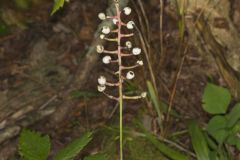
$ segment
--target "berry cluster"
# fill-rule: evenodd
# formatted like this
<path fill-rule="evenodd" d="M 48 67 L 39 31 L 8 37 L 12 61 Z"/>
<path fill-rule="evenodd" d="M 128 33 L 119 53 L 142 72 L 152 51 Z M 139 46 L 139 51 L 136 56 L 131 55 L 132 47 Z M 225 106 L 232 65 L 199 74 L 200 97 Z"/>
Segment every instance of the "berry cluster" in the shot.
<path fill-rule="evenodd" d="M 103 26 L 101 30 L 100 39 L 107 40 L 105 41 L 113 42 L 117 43 L 117 49 L 115 50 L 109 50 L 105 49 L 103 45 L 98 45 L 96 46 L 96 50 L 99 54 L 103 54 L 106 56 L 103 56 L 102 61 L 105 64 L 115 63 L 118 64 L 118 71 L 114 73 L 118 76 L 118 82 L 114 83 L 110 82 L 107 81 L 106 77 L 102 76 L 101 75 L 98 79 L 98 91 L 103 93 L 108 97 L 115 100 L 119 101 L 120 98 L 125 99 L 134 99 L 145 98 L 146 96 L 146 92 L 141 93 L 141 95 L 137 96 L 126 96 L 122 94 L 122 84 L 125 79 L 130 80 L 134 79 L 135 75 L 135 73 L 131 70 L 138 67 L 143 66 L 143 61 L 141 60 L 137 60 L 135 64 L 130 66 L 126 66 L 122 65 L 122 62 L 123 58 L 127 58 L 132 56 L 136 56 L 140 55 L 142 50 L 141 49 L 137 47 L 133 47 L 132 43 L 131 42 L 127 40 L 123 40 L 124 38 L 128 38 L 134 36 L 134 33 L 127 33 L 129 34 L 122 33 L 122 28 L 125 27 L 129 30 L 133 30 L 136 24 L 132 21 L 125 23 L 121 20 L 122 16 L 130 15 L 132 11 L 131 7 L 126 7 L 122 10 L 121 11 L 118 2 L 115 2 L 116 11 L 116 15 L 114 16 L 109 16 L 103 13 L 99 13 L 98 17 L 99 17 L 100 20 L 110 20 L 115 25 L 114 29 L 112 29 L 108 26 Z M 108 94 L 105 91 L 107 87 L 119 87 L 119 97 L 115 97 Z M 111 34 L 116 34 L 118 35 L 114 38 L 109 38 L 110 33 Z M 123 71 L 127 71 L 124 76 Z M 126 53 L 127 51 L 131 51 L 131 53 Z M 123 46 L 122 42 L 125 42 Z"/>

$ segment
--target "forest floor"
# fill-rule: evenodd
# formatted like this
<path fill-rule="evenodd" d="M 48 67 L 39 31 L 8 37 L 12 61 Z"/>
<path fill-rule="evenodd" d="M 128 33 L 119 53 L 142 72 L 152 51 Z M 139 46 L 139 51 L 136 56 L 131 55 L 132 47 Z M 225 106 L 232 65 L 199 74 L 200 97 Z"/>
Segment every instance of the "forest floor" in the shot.
<path fill-rule="evenodd" d="M 3 120 L 14 117 L 15 112 L 21 114 L 20 119 L 9 121 L 9 125 L 13 125 L 19 121 L 21 128 L 25 127 L 50 135 L 52 143 L 51 155 L 75 138 L 80 137 L 82 133 L 88 130 L 100 131 L 90 146 L 79 156 L 95 153 L 102 149 L 104 145 L 111 147 L 115 137 L 109 138 L 112 129 L 118 127 L 118 108 L 115 102 L 98 93 L 96 89 L 98 76 L 108 71 L 101 61 L 99 57 L 85 77 L 83 82 L 72 83 L 74 78 L 84 70 L 84 66 L 79 65 L 86 55 L 96 32 L 100 22 L 97 17 L 99 12 L 104 12 L 108 5 L 106 1 L 99 1 L 86 0 L 82 1 L 71 1 L 65 5 L 63 9 L 51 17 L 52 2 L 42 1 L 25 10 L 19 9 L 11 2 L 6 1 L 2 2 L 1 10 L 10 25 L 8 34 L 0 37 L 0 131 L 4 129 Z M 186 50 L 188 35 L 184 34 L 184 41 L 179 51 L 180 43 L 178 22 L 169 12 L 164 14 L 163 21 L 163 50 L 165 55 L 161 56 L 159 21 L 160 6 L 158 0 L 142 1 L 149 23 L 149 43 L 151 47 L 151 54 L 150 61 L 154 71 L 159 96 L 162 102 L 169 104 L 169 99 L 176 84 L 176 93 L 172 101 L 172 109 L 178 113 L 180 117 L 171 116 L 169 121 L 165 122 L 166 116 L 162 117 L 164 130 L 163 136 L 172 137 L 187 150 L 192 151 L 186 125 L 190 119 L 197 119 L 202 127 L 206 126 L 206 122 L 210 117 L 202 108 L 202 98 L 204 87 L 208 80 L 226 86 L 214 65 L 209 63 L 207 56 L 201 55 L 194 46 L 188 46 Z M 136 101 L 129 101 L 124 103 L 124 125 L 129 128 L 137 128 L 135 123 L 136 119 L 154 133 L 160 133 L 157 121 L 157 116 L 154 109 L 149 101 L 140 100 Z M 31 120 L 26 113 L 31 115 L 37 109 L 32 106 L 36 105 L 41 107 L 49 101 L 57 93 L 62 94 L 54 100 L 54 111 L 46 110 L 51 113 L 35 122 L 25 126 L 25 121 Z M 0 149 L 0 160 L 11 159 L 15 156 L 18 134 L 2 143 Z M 136 79 L 132 86 L 128 86 L 130 91 L 132 87 L 140 86 L 143 90 L 147 90 L 146 81 L 151 79 L 147 67 L 136 73 Z M 139 16 L 135 12 L 131 18 L 137 21 Z M 29 112 L 19 112 L 22 106 L 27 108 Z M 165 11 L 171 10 L 171 7 L 166 4 Z M 126 153 L 133 150 L 130 145 Z M 118 144 L 115 139 L 115 149 Z M 136 44 L 140 41 L 135 38 Z M 182 63 L 183 65 L 179 72 L 179 68 Z M 134 6 L 131 2 L 129 6 Z M 69 91 L 69 87 L 74 88 Z"/>

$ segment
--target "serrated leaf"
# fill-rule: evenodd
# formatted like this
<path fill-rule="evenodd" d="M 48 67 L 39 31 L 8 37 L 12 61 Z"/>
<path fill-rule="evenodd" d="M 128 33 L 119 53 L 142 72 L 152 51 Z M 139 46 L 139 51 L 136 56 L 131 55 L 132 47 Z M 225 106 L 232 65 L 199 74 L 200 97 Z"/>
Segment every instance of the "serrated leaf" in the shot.
<path fill-rule="evenodd" d="M 65 0 L 54 0 L 54 4 L 51 14 L 52 15 L 56 12 L 61 8 L 63 7 Z"/>
<path fill-rule="evenodd" d="M 222 87 L 210 83 L 209 82 L 205 88 L 202 101 L 203 103 L 203 109 L 207 112 L 211 114 L 221 114 L 226 113 L 227 108 L 230 103 L 231 98 L 231 94 L 230 94 L 229 90 L 226 89 Z"/>
<path fill-rule="evenodd" d="M 209 122 L 207 128 L 208 133 L 220 144 L 221 144 L 225 141 L 229 134 L 229 132 L 230 131 L 226 130 L 227 119 L 223 116 L 214 116 Z"/>
<path fill-rule="evenodd" d="M 21 133 L 20 135 L 18 147 L 19 153 L 23 159 L 28 160 L 46 160 L 48 156 L 50 149 L 50 140 L 48 136 L 43 136 L 39 133 L 27 130 L 24 129 Z"/>
<path fill-rule="evenodd" d="M 197 157 L 197 160 L 210 160 L 209 154 L 210 152 L 205 138 L 203 133 L 202 132 L 201 128 L 200 128 L 195 120 L 194 120 L 189 123 L 189 131 L 191 138 L 192 144 Z"/>
<path fill-rule="evenodd" d="M 228 120 L 227 125 L 228 128 L 232 128 L 237 122 L 240 118 L 240 103 L 239 103 L 237 104 L 236 104 L 229 114 L 227 116 Z"/>
<path fill-rule="evenodd" d="M 90 132 L 85 133 L 81 138 L 76 139 L 58 152 L 54 158 L 54 160 L 73 160 L 73 158 L 79 154 L 79 153 L 92 139 L 92 133 Z"/>
<path fill-rule="evenodd" d="M 89 156 L 85 158 L 83 159 L 85 160 L 107 160 L 106 156 L 103 154 L 97 154 Z"/>

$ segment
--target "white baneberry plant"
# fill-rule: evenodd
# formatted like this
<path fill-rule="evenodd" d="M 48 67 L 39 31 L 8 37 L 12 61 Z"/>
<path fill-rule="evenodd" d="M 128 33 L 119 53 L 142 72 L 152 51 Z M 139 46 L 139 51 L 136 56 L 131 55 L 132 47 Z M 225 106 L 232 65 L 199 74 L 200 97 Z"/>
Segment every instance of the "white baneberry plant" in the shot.
<path fill-rule="evenodd" d="M 127 28 L 130 32 L 134 29 L 135 25 L 134 21 L 124 22 L 123 20 L 124 16 L 130 15 L 132 11 L 131 7 L 126 7 L 121 11 L 118 0 L 114 0 L 114 3 L 116 11 L 114 16 L 109 16 L 103 13 L 99 13 L 98 16 L 100 20 L 110 20 L 114 24 L 114 28 L 112 29 L 108 26 L 103 26 L 101 30 L 100 39 L 102 39 L 112 43 L 116 43 L 116 50 L 111 50 L 105 49 L 105 47 L 101 45 L 97 45 L 96 48 L 97 53 L 104 54 L 102 61 L 105 64 L 117 64 L 118 70 L 114 72 L 117 77 L 118 81 L 116 82 L 110 82 L 103 76 L 98 77 L 98 91 L 101 92 L 111 99 L 115 100 L 119 102 L 120 120 L 119 124 L 120 130 L 120 160 L 123 160 L 123 118 L 122 120 L 123 114 L 123 99 L 140 99 L 146 97 L 146 92 L 142 92 L 140 95 L 134 96 L 130 96 L 124 95 L 123 90 L 123 82 L 126 80 L 131 80 L 135 78 L 135 74 L 133 69 L 143 66 L 143 60 L 137 60 L 136 63 L 130 66 L 124 66 L 121 61 L 126 61 L 129 57 L 136 56 L 140 55 L 142 51 L 141 49 L 137 47 L 133 48 L 133 44 L 127 39 L 135 35 L 132 33 L 123 33 L 123 28 Z M 111 95 L 106 91 L 108 87 L 118 87 L 118 92 L 119 90 L 118 96 Z M 113 39 L 111 35 L 116 35 Z"/>

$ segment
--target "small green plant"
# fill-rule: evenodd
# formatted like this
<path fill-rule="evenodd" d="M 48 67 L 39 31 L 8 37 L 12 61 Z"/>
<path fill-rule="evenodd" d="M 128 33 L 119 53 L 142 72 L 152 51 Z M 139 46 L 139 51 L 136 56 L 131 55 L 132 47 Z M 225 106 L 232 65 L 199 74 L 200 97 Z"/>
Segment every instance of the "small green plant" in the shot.
<path fill-rule="evenodd" d="M 231 159 L 225 147 L 226 145 L 230 145 L 235 146 L 240 151 L 240 139 L 239 135 L 240 129 L 240 102 L 234 105 L 231 110 L 229 109 L 231 100 L 231 95 L 228 89 L 209 83 L 205 87 L 202 100 L 204 112 L 205 111 L 213 116 L 209 121 L 206 127 L 205 134 L 199 126 L 196 121 L 191 121 L 189 126 L 189 130 L 192 140 L 193 147 L 197 155 L 198 160 L 208 160 L 222 159 L 226 160 Z"/>
<path fill-rule="evenodd" d="M 20 136 L 18 146 L 19 155 L 21 156 L 21 159 L 28 160 L 47 160 L 50 150 L 50 140 L 49 136 L 46 135 L 44 136 L 40 133 L 24 129 L 21 133 Z M 65 147 L 57 152 L 54 157 L 53 160 L 73 160 L 81 151 L 92 139 L 92 134 L 91 132 L 87 132 L 80 138 L 76 139 L 69 144 Z M 106 160 L 104 156 L 99 154 L 100 155 L 89 156 L 91 157 L 87 157 L 83 160 Z"/>
<path fill-rule="evenodd" d="M 33 160 L 43 160 L 47 159 L 50 149 L 50 140 L 48 136 L 42 136 L 40 133 L 34 132 L 27 130 L 23 130 L 20 135 L 18 147 L 19 153 L 22 159 Z"/>
<path fill-rule="evenodd" d="M 231 111 L 227 112 L 229 110 L 229 106 L 231 99 L 230 92 L 226 89 L 212 84 L 208 84 L 205 90 L 203 98 L 204 106 L 203 104 L 204 108 L 205 111 L 214 115 L 210 120 L 208 123 L 207 128 L 207 132 L 217 141 L 220 146 L 224 144 L 223 143 L 231 145 L 235 145 L 240 151 L 240 136 L 239 138 L 238 134 L 240 131 L 240 103 L 235 104 Z"/>

